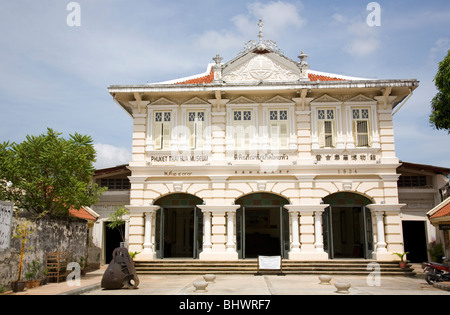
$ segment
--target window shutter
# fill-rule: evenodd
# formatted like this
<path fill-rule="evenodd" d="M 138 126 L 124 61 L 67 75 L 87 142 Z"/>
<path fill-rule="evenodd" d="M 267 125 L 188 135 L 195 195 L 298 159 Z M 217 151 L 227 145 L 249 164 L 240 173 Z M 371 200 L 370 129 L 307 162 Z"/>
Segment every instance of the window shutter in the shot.
<path fill-rule="evenodd" d="M 287 148 L 289 144 L 289 140 L 288 127 L 287 123 L 283 122 L 285 123 L 280 123 L 280 127 L 279 125 L 280 130 L 279 134 L 280 140 L 280 146 L 283 148 Z"/>
<path fill-rule="evenodd" d="M 156 122 L 155 120 L 153 127 L 154 127 L 153 130 L 154 148 L 158 150 L 162 149 L 162 122 Z"/>
<path fill-rule="evenodd" d="M 189 131 L 188 131 L 189 133 L 187 138 L 189 147 L 190 149 L 194 149 L 195 147 L 195 122 L 188 119 L 187 126 L 186 126 Z"/>
<path fill-rule="evenodd" d="M 336 126 L 336 122 L 334 119 L 331 124 L 332 132 L 331 131 L 332 135 L 332 146 L 335 147 L 336 147 L 337 143 L 337 135 L 336 130 L 337 130 Z"/>
<path fill-rule="evenodd" d="M 203 148 L 204 142 L 204 121 L 203 121 L 199 119 L 196 122 L 195 128 L 196 144 L 196 148 Z"/>
<path fill-rule="evenodd" d="M 319 120 L 318 123 L 318 127 L 317 125 L 318 131 L 318 137 L 319 147 L 325 147 L 325 125 L 324 120 Z"/>
<path fill-rule="evenodd" d="M 170 122 L 165 122 L 163 125 L 163 131 L 162 129 L 163 134 L 162 138 L 163 138 L 162 148 L 164 149 L 168 149 L 170 146 L 170 136 L 171 138 L 170 131 Z"/>
<path fill-rule="evenodd" d="M 280 142 L 280 140 L 279 142 L 280 136 L 279 127 L 277 123 L 270 123 L 270 135 L 271 145 L 274 146 L 278 147 Z"/>

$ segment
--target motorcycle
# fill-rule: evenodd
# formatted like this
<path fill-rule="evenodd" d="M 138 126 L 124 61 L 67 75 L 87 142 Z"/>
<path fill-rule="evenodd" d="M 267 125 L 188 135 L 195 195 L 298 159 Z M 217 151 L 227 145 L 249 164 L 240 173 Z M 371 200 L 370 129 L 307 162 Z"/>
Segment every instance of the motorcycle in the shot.
<path fill-rule="evenodd" d="M 423 262 L 422 267 L 426 273 L 425 280 L 426 280 L 428 284 L 432 285 L 437 282 L 439 282 L 450 281 L 450 267 L 448 264 L 444 263 L 428 262 Z M 443 257 L 444 260 L 447 257 Z M 447 259 L 447 263 L 449 262 Z"/>

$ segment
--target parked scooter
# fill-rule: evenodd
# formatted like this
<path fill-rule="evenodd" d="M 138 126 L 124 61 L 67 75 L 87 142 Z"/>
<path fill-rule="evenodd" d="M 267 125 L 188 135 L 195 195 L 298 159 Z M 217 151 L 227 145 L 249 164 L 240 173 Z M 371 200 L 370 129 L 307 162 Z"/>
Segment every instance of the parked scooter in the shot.
<path fill-rule="evenodd" d="M 422 267 L 426 273 L 426 278 L 425 278 L 428 284 L 432 285 L 437 282 L 450 281 L 450 267 L 448 264 L 449 260 L 447 260 L 447 265 L 446 263 L 426 262 L 422 263 Z M 447 257 L 443 257 L 444 261 Z"/>

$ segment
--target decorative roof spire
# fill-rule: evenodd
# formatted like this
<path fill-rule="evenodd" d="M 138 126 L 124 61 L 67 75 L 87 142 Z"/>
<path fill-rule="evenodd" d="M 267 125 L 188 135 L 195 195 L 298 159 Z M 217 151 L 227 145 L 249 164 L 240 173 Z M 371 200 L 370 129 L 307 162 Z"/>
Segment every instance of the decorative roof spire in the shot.
<path fill-rule="evenodd" d="M 239 54 L 244 54 L 250 51 L 256 50 L 260 51 L 264 51 L 268 49 L 274 51 L 278 53 L 283 54 L 281 50 L 279 49 L 274 41 L 270 40 L 264 40 L 263 27 L 264 25 L 262 20 L 260 20 L 257 24 L 259 28 L 258 41 L 254 40 L 251 40 L 246 43 L 243 50 Z"/>
<path fill-rule="evenodd" d="M 263 20 L 259 20 L 258 24 L 257 24 L 259 27 L 259 36 L 258 34 L 259 40 L 259 45 L 263 45 L 263 36 L 264 38 L 263 32 L 262 30 L 264 25 L 262 21 Z"/>

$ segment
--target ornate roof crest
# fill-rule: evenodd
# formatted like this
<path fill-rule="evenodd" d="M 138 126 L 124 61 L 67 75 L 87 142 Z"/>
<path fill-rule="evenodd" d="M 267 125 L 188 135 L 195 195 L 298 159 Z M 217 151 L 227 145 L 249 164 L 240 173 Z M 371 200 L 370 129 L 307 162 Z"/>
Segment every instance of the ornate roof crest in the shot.
<path fill-rule="evenodd" d="M 276 42 L 275 42 L 271 40 L 264 40 L 263 30 L 263 24 L 262 20 L 259 20 L 258 24 L 257 24 L 259 28 L 259 40 L 251 40 L 246 43 L 243 50 L 240 53 L 240 55 L 247 53 L 247 52 L 255 50 L 261 52 L 267 51 L 269 49 L 278 53 L 283 54 L 283 53 L 277 46 Z"/>

